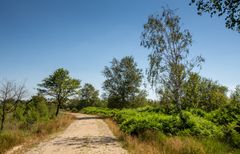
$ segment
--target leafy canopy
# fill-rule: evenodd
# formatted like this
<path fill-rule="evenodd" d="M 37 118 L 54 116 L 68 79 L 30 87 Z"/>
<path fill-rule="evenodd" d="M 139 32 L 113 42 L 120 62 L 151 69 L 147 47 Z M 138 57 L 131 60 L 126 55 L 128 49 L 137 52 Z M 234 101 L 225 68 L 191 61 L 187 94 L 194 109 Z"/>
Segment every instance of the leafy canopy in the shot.
<path fill-rule="evenodd" d="M 106 78 L 106 79 L 103 84 L 103 89 L 105 90 L 110 102 L 110 107 L 117 107 L 121 108 L 125 106 L 127 102 L 130 102 L 134 100 L 136 96 L 141 92 L 140 88 L 142 81 L 142 77 L 143 77 L 141 69 L 137 69 L 137 65 L 134 61 L 133 57 L 132 57 L 126 56 L 128 57 L 125 57 L 119 61 L 118 60 L 114 58 L 111 63 L 111 66 L 109 67 L 106 66 L 103 72 L 103 73 Z M 112 98 L 112 103 L 116 103 L 115 105 L 111 104 L 111 100 Z"/>
<path fill-rule="evenodd" d="M 81 90 L 81 95 L 80 93 L 81 99 L 80 97 L 81 101 L 84 101 L 90 106 L 95 104 L 98 103 L 99 99 L 99 91 L 95 89 L 93 85 L 88 83 L 86 83 Z"/>
<path fill-rule="evenodd" d="M 80 83 L 80 81 L 76 79 L 74 79 L 69 76 L 69 71 L 62 68 L 61 68 L 59 69 L 58 69 L 51 75 L 43 80 L 41 84 L 37 85 L 40 87 L 38 90 L 40 93 L 45 94 L 54 98 L 55 98 L 58 104 L 56 115 L 58 115 L 58 112 L 61 105 L 70 97 L 75 95 L 79 93 Z"/>
<path fill-rule="evenodd" d="M 213 15 L 224 16 L 225 16 L 225 26 L 229 29 L 235 30 L 238 32 L 240 32 L 240 1 L 238 0 L 191 0 L 191 1 L 190 5 L 194 4 L 197 6 L 198 14 L 200 15 L 204 12 L 210 13 L 212 18 Z"/>
<path fill-rule="evenodd" d="M 233 103 L 237 103 L 240 104 L 240 85 L 237 85 L 234 92 L 231 94 L 231 99 Z"/>
<path fill-rule="evenodd" d="M 217 109 L 227 104 L 228 100 L 227 94 L 228 90 L 227 87 L 220 85 L 219 83 L 206 78 L 204 78 L 195 73 L 191 73 L 189 78 L 187 81 L 184 85 L 184 97 L 183 95 L 184 108 L 200 108 L 206 111 L 211 111 L 215 109 Z"/>

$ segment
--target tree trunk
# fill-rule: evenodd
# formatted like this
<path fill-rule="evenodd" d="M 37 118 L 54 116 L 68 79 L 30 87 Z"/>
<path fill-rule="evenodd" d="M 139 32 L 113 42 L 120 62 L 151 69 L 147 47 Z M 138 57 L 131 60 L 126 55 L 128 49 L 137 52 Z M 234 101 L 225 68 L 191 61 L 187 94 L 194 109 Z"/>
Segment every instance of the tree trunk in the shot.
<path fill-rule="evenodd" d="M 2 113 L 1 126 L 0 130 L 3 130 L 4 126 L 5 116 L 5 103 L 3 103 Z"/>
<path fill-rule="evenodd" d="M 61 101 L 58 101 L 57 111 L 56 112 L 56 117 L 58 115 L 61 104 Z"/>
<path fill-rule="evenodd" d="M 177 108 L 180 112 L 182 108 L 182 105 L 180 95 L 180 90 L 179 89 L 181 88 L 177 88 L 175 96 L 175 100 L 177 105 Z"/>
<path fill-rule="evenodd" d="M 179 96 L 177 99 L 177 107 L 180 112 L 182 110 L 182 106 L 181 101 Z"/>

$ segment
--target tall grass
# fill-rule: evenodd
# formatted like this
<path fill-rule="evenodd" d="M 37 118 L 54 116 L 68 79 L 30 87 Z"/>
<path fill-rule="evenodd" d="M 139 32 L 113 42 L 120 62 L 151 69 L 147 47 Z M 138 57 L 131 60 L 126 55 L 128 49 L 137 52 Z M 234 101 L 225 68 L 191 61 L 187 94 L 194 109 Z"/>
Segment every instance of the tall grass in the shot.
<path fill-rule="evenodd" d="M 4 131 L 0 133 L 0 153 L 4 153 L 7 150 L 19 144 L 20 144 L 25 141 L 24 134 L 22 132 L 18 131 Z"/>
<path fill-rule="evenodd" d="M 43 139 L 50 134 L 60 131 L 67 127 L 72 121 L 74 119 L 72 115 L 68 114 L 61 114 L 57 117 L 47 121 L 43 121 L 35 123 L 29 128 L 21 128 L 19 123 L 11 124 L 9 123 L 5 125 L 8 126 L 4 131 L 0 132 L 0 154 L 1 154 L 12 148 L 17 145 L 25 143 L 29 144 L 38 142 Z M 14 125 L 16 126 L 11 126 Z M 15 127 L 18 126 L 19 126 L 19 127 Z"/>

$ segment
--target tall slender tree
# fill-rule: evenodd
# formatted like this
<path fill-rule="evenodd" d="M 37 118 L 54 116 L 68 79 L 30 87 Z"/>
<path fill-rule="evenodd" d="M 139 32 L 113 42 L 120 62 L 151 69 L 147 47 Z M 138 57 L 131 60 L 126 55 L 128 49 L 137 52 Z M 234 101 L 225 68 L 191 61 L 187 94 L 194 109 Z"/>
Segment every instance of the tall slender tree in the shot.
<path fill-rule="evenodd" d="M 180 17 L 176 15 L 173 10 L 168 9 L 164 9 L 161 14 L 153 15 L 149 16 L 147 23 L 144 26 L 144 30 L 142 34 L 142 38 L 141 45 L 146 48 L 151 49 L 153 52 L 149 56 L 149 60 L 148 79 L 152 86 L 155 86 L 161 97 L 166 90 L 169 94 L 169 96 L 177 106 L 180 111 L 182 105 L 181 100 L 183 93 L 183 85 L 189 74 L 195 66 L 199 66 L 205 60 L 200 56 L 189 60 L 189 48 L 192 44 L 192 36 L 189 30 L 182 30 L 180 26 Z"/>

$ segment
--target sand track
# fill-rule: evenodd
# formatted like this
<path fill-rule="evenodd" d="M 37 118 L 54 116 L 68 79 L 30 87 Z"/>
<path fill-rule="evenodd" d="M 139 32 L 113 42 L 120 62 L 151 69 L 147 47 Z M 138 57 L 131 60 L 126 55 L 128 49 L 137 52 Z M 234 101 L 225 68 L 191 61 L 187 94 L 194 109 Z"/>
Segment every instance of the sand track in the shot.
<path fill-rule="evenodd" d="M 89 115 L 79 114 L 73 114 L 76 116 L 76 120 L 62 133 L 58 135 L 54 138 L 50 140 L 41 143 L 26 153 L 29 154 L 85 154 L 125 154 L 128 152 L 122 148 L 120 144 L 102 119 L 98 117 Z"/>

